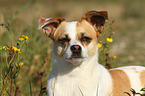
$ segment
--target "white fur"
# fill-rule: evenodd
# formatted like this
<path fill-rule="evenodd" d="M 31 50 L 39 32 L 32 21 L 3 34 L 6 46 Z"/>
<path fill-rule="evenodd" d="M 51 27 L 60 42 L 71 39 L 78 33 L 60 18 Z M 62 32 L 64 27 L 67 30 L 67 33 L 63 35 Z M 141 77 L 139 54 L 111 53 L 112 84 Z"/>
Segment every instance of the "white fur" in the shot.
<path fill-rule="evenodd" d="M 65 52 L 64 57 L 66 60 L 67 61 L 75 65 L 77 65 L 84 61 L 88 56 L 87 51 L 84 47 L 85 46 L 81 46 L 83 45 L 78 41 L 73 39 L 73 40 L 70 41 L 68 46 Z M 76 58 L 72 60 L 71 56 L 72 54 L 71 49 L 70 51 L 70 47 L 73 45 L 79 45 L 82 49 L 82 54 L 81 52 L 82 58 L 80 58 L 76 59 Z"/>
<path fill-rule="evenodd" d="M 71 35 L 71 39 L 76 39 L 76 34 L 77 32 L 76 27 L 77 21 L 72 21 L 74 22 L 66 22 L 66 31 L 69 35 L 70 37 Z"/>
<path fill-rule="evenodd" d="M 57 56 L 55 48 L 55 44 L 53 41 L 52 48 L 52 58 L 53 66 L 52 70 L 48 79 L 48 83 L 47 88 L 48 92 L 48 96 L 106 96 L 106 94 L 110 94 L 108 95 L 111 96 L 112 92 L 112 78 L 108 70 L 98 63 L 98 53 L 96 52 L 97 53 L 93 56 L 88 56 L 87 52 L 88 53 L 86 48 L 77 40 L 76 39 L 76 35 L 77 31 L 76 30 L 76 26 L 77 22 L 67 22 L 66 25 L 66 31 L 71 39 L 66 49 L 66 51 L 64 51 L 64 57 L 61 57 Z M 132 87 L 137 89 L 137 91 L 140 87 L 141 86 L 133 83 L 138 82 L 139 82 L 140 85 L 139 74 L 134 71 L 132 71 L 134 67 L 121 67 L 117 69 L 119 69 L 122 70 L 127 73 L 131 81 L 131 85 Z M 81 46 L 82 50 L 82 57 L 80 60 L 78 59 L 71 59 L 71 55 L 72 53 L 70 49 L 70 47 L 73 45 L 77 45 Z M 138 68 L 135 69 L 140 72 L 142 71 L 139 69 L 145 70 L 145 68 L 136 67 Z"/>
<path fill-rule="evenodd" d="M 132 87 L 135 91 L 136 89 L 136 92 L 139 92 L 143 86 L 141 86 L 140 75 L 140 74 L 144 69 L 145 71 L 145 67 L 137 66 L 127 66 L 123 67 L 116 68 L 114 69 L 119 69 L 124 71 L 128 76 L 130 80 L 131 85 L 131 89 Z"/>
<path fill-rule="evenodd" d="M 71 38 L 71 41 L 70 41 L 68 46 L 65 52 L 64 57 L 66 60 L 67 61 L 75 65 L 77 65 L 84 61 L 88 55 L 87 52 L 87 51 L 77 39 L 76 41 L 76 36 L 77 32 L 76 27 L 77 21 L 72 21 L 74 22 L 67 22 L 66 25 L 66 33 L 68 33 L 70 38 Z M 83 58 L 76 59 L 76 58 L 72 60 L 71 56 L 72 54 L 71 49 L 70 51 L 70 47 L 73 45 L 79 45 L 82 49 L 82 55 L 81 53 L 82 57 Z"/>
<path fill-rule="evenodd" d="M 47 96 L 53 96 L 52 94 L 54 94 L 54 96 L 81 96 L 81 90 L 84 96 L 105 96 L 106 92 L 107 94 L 107 90 L 111 84 L 111 80 L 112 80 L 110 75 L 107 70 L 96 61 L 96 58 L 98 58 L 97 54 L 94 56 L 90 57 L 79 66 L 74 69 L 73 68 L 71 69 L 70 66 L 72 67 L 71 65 L 69 66 L 65 66 L 66 67 L 65 69 L 63 65 L 61 68 L 61 65 L 59 69 L 64 69 L 60 71 L 63 71 L 64 73 L 67 69 L 70 69 L 71 71 L 64 75 L 63 73 L 61 74 L 58 73 L 60 70 L 54 69 L 56 70 L 52 72 L 51 75 L 48 80 L 48 89 L 49 95 Z M 59 61 L 56 63 L 60 62 L 61 63 L 63 61 Z M 53 57 L 52 58 L 56 58 L 54 57 Z M 54 59 L 52 60 L 55 61 Z"/>
<path fill-rule="evenodd" d="M 70 63 L 65 61 L 67 60 L 58 57 L 56 53 L 55 55 L 55 48 L 53 48 L 55 45 L 54 41 L 53 43 L 52 52 L 52 56 L 53 68 L 48 80 L 48 84 L 47 86 L 48 92 L 48 96 L 82 96 L 82 94 L 85 96 L 97 96 L 95 95 L 101 96 L 105 96 L 106 92 L 107 94 L 107 90 L 111 84 L 111 77 L 109 73 L 103 66 L 98 63 L 98 56 L 97 52 L 96 55 L 88 57 L 87 51 L 84 47 L 80 42 L 76 40 L 76 26 L 77 22 L 69 22 L 67 23 L 66 24 L 66 31 L 69 35 L 71 39 L 67 48 L 64 54 L 66 57 L 70 58 L 71 54 L 72 54 L 70 50 L 70 46 L 75 45 L 80 45 L 82 49 L 82 57 L 85 57 L 80 60 L 76 60 L 77 61 L 81 61 L 79 65 L 72 64 L 68 64 Z M 72 62 L 77 64 L 79 62 L 75 62 L 75 60 L 70 60 L 72 61 Z M 104 87 L 105 85 L 105 89 Z"/>

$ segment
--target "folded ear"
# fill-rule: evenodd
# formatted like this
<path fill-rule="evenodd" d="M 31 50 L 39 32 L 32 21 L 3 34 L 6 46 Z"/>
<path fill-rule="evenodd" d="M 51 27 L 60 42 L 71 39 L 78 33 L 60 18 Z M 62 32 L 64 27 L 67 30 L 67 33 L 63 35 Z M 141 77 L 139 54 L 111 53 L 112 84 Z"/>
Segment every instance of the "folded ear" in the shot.
<path fill-rule="evenodd" d="M 56 18 L 42 18 L 38 20 L 39 27 L 37 28 L 39 29 L 43 29 L 43 31 L 46 35 L 52 39 L 53 39 L 53 35 L 56 29 L 63 20 L 64 22 L 64 19 L 62 18 L 58 17 Z"/>
<path fill-rule="evenodd" d="M 87 13 L 83 15 L 83 19 L 87 20 L 90 24 L 92 24 L 94 28 L 95 28 L 97 32 L 100 32 L 96 35 L 98 35 L 103 31 L 104 27 L 105 21 L 108 20 L 108 15 L 107 11 L 91 11 L 87 12 Z"/>

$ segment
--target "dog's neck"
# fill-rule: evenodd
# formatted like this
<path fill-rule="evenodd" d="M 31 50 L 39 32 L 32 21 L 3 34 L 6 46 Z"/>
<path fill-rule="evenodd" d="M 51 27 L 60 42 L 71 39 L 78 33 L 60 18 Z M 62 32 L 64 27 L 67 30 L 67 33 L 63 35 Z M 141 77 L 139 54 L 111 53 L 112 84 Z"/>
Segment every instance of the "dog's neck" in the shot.
<path fill-rule="evenodd" d="M 82 63 L 78 65 L 74 65 L 69 62 L 65 62 L 67 61 L 63 58 L 65 57 L 59 57 L 55 54 L 55 50 L 52 50 L 52 55 L 53 69 L 52 71 L 55 70 L 55 75 L 64 75 L 68 74 L 71 75 L 78 74 L 76 75 L 83 73 L 81 72 L 85 72 L 85 70 L 88 74 L 88 71 L 86 70 L 91 69 L 95 67 L 99 64 L 98 61 L 98 54 L 97 52 L 94 56 L 90 56 L 87 58 L 82 62 L 80 62 Z"/>
<path fill-rule="evenodd" d="M 53 67 L 51 74 L 49 78 L 50 82 L 51 80 L 53 81 L 54 79 L 55 84 L 51 86 L 55 86 L 56 88 L 60 88 L 64 85 L 68 88 L 67 92 L 65 92 L 62 94 L 66 93 L 67 95 L 63 95 L 66 96 L 71 93 L 71 94 L 73 93 L 75 89 L 69 89 L 70 86 L 77 89 L 79 87 L 86 95 L 84 96 L 95 96 L 91 94 L 103 94 L 98 96 L 104 96 L 106 95 L 103 95 L 107 93 L 107 89 L 101 93 L 97 93 L 96 92 L 97 89 L 98 91 L 99 92 L 103 89 L 103 88 L 105 84 L 106 88 L 111 84 L 112 84 L 111 81 L 112 80 L 110 75 L 108 71 L 101 65 L 98 62 L 98 54 L 97 52 L 94 56 L 90 56 L 84 61 L 79 65 L 78 66 L 74 66 L 73 64 L 67 62 L 63 59 L 59 59 L 61 58 L 56 55 L 55 56 L 54 51 L 52 51 L 52 55 Z M 74 96 L 81 96 L 80 93 L 80 91 L 76 91 L 75 95 Z M 64 81 L 61 86 L 60 81 Z M 104 80 L 104 75 L 106 76 Z M 59 87 L 59 83 L 60 85 L 61 87 Z M 92 83 L 90 83 L 87 82 L 91 82 Z M 102 82 L 101 83 L 101 84 L 98 83 Z M 69 95 L 70 96 L 72 96 L 73 95 Z M 91 93 L 89 92 L 92 91 Z M 57 84 L 58 82 L 58 86 Z M 59 90 L 61 89 L 57 89 Z"/>

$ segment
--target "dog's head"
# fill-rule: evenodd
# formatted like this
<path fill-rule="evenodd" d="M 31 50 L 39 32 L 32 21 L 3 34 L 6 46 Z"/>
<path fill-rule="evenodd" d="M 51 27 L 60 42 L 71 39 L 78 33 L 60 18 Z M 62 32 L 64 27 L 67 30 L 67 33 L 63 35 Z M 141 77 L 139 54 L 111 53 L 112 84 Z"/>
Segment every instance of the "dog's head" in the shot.
<path fill-rule="evenodd" d="M 53 50 L 55 55 L 63 59 L 67 61 L 65 62 L 69 62 L 75 65 L 77 65 L 84 61 L 87 57 L 92 56 L 96 54 L 98 50 L 97 41 L 97 37 L 98 39 L 99 35 L 103 30 L 105 22 L 108 18 L 107 12 L 105 11 L 90 11 L 83 15 L 82 20 L 81 22 L 76 21 L 70 22 L 66 22 L 63 18 L 57 17 L 59 18 L 43 18 L 39 20 L 39 28 L 37 29 L 43 29 L 43 30 L 47 36 L 51 38 L 54 42 L 54 46 Z"/>

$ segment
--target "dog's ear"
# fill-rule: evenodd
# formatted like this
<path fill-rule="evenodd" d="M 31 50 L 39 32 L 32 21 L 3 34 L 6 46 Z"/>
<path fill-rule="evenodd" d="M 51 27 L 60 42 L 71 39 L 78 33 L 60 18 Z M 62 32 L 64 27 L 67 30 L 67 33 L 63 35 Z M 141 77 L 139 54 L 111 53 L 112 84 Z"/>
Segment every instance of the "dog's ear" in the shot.
<path fill-rule="evenodd" d="M 39 29 L 43 29 L 43 31 L 46 35 L 52 39 L 54 39 L 53 36 L 54 33 L 56 29 L 63 20 L 64 22 L 64 19 L 59 17 L 55 18 L 42 18 L 38 20 L 39 27 L 37 28 Z"/>
<path fill-rule="evenodd" d="M 90 11 L 88 12 L 87 13 L 83 15 L 83 19 L 87 20 L 90 24 L 92 24 L 94 28 L 95 28 L 98 33 L 97 34 L 98 37 L 99 35 L 103 30 L 104 28 L 105 21 L 108 20 L 108 15 L 107 11 Z"/>

